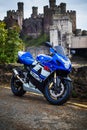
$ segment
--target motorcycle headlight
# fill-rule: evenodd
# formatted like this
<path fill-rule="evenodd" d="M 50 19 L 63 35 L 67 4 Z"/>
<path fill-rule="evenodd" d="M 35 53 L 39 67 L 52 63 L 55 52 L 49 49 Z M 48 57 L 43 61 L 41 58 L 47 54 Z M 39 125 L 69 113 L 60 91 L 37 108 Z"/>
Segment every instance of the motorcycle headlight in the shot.
<path fill-rule="evenodd" d="M 65 63 L 64 64 L 65 68 L 68 69 L 69 69 L 70 65 L 71 64 L 67 62 Z"/>

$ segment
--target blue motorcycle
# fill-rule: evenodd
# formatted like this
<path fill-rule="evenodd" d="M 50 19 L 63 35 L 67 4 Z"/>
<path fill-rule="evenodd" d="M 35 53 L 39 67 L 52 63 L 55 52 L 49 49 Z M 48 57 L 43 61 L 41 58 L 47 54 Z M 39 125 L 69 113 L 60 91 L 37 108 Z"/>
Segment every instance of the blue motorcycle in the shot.
<path fill-rule="evenodd" d="M 18 96 L 22 96 L 27 92 L 25 91 L 30 91 L 38 93 L 42 93 L 45 97 L 49 103 L 53 104 L 58 105 L 64 104 L 69 98 L 71 94 L 72 88 L 72 82 L 68 75 L 71 71 L 72 68 L 71 63 L 68 57 L 64 54 L 64 50 L 62 46 L 58 46 L 54 48 L 52 46 L 49 42 L 46 42 L 47 46 L 51 47 L 50 48 L 50 55 L 40 54 L 34 59 L 30 53 L 28 52 L 19 51 L 18 54 L 18 62 L 24 65 L 22 66 L 24 67 L 18 67 L 13 69 L 13 72 L 11 80 L 11 89 L 14 95 Z"/>

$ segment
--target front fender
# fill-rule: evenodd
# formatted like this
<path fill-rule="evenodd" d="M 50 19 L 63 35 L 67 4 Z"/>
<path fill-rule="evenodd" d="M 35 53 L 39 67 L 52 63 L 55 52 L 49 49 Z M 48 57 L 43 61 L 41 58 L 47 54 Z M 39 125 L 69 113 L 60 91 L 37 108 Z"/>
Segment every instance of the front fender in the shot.
<path fill-rule="evenodd" d="M 71 78 L 69 77 L 64 77 L 63 79 L 67 81 L 72 82 Z"/>

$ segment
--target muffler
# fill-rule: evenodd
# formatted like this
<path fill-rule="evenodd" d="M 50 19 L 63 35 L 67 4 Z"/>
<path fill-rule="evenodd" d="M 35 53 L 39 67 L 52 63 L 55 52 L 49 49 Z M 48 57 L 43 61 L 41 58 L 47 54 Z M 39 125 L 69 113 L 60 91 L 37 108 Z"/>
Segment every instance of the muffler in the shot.
<path fill-rule="evenodd" d="M 35 87 L 31 82 L 27 83 L 26 83 L 21 79 L 17 70 L 15 69 L 13 69 L 14 76 L 20 80 L 20 81 L 23 85 L 23 89 L 26 91 L 32 92 L 40 94 L 42 94 L 39 90 L 35 88 Z"/>
<path fill-rule="evenodd" d="M 24 81 L 19 77 L 19 74 L 17 70 L 15 69 L 13 69 L 14 76 L 20 80 L 20 83 L 21 81 L 24 85 Z"/>
<path fill-rule="evenodd" d="M 26 91 L 32 92 L 40 94 L 43 94 L 36 88 L 35 87 L 31 82 L 27 83 L 24 83 L 23 85 L 23 89 Z"/>

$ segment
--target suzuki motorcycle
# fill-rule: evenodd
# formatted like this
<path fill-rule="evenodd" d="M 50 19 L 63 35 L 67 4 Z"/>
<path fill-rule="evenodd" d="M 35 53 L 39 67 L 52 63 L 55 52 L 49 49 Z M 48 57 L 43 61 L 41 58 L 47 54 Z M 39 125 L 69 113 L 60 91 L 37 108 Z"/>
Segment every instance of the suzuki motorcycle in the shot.
<path fill-rule="evenodd" d="M 27 91 L 39 93 L 42 93 L 49 103 L 57 105 L 60 105 L 66 102 L 69 98 L 71 94 L 72 88 L 72 82 L 68 75 L 71 71 L 71 63 L 68 57 L 64 54 L 63 47 L 61 46 L 54 48 L 52 46 L 49 42 L 46 42 L 50 49 L 50 54 L 47 55 L 43 54 L 39 54 L 35 60 L 29 52 L 18 51 L 18 62 L 24 65 L 23 66 L 23 67 L 14 68 L 11 80 L 11 89 L 14 95 L 19 96 L 23 96 L 26 92 Z"/>

